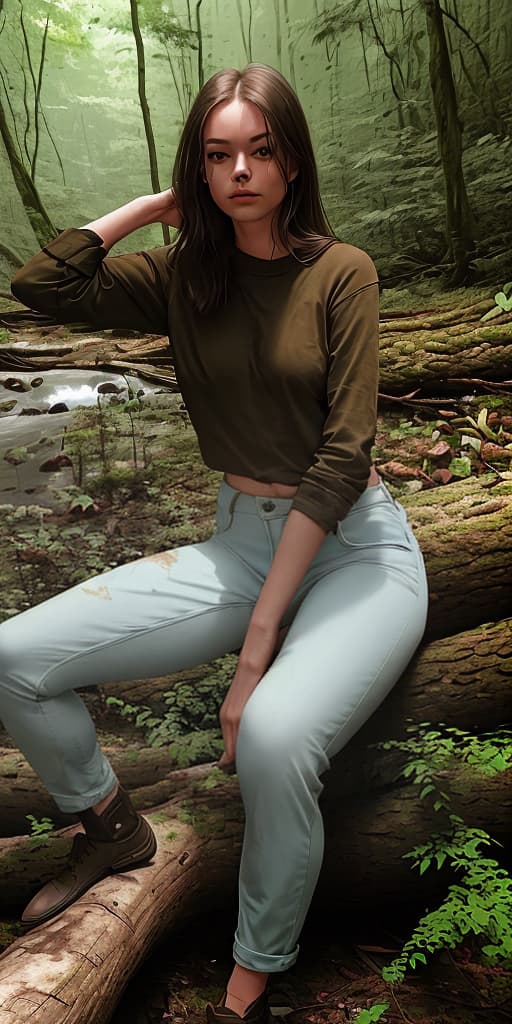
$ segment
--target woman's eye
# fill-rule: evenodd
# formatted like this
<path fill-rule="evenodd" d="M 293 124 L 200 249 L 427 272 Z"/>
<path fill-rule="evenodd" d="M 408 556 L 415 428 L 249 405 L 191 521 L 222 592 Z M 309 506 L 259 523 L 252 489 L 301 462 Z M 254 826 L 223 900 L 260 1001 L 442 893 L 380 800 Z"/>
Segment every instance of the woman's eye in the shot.
<path fill-rule="evenodd" d="M 208 160 L 212 159 L 217 156 L 222 157 L 228 155 L 220 151 L 211 151 L 207 154 Z M 255 153 L 260 153 L 264 151 L 266 156 L 272 156 L 272 150 L 266 146 L 261 146 Z M 215 160 L 212 162 L 220 162 Z"/>

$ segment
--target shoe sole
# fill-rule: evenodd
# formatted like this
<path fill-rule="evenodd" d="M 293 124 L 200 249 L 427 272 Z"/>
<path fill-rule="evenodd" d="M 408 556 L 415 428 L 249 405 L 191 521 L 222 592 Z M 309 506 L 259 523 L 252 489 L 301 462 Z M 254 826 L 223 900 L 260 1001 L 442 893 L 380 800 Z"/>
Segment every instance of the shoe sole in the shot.
<path fill-rule="evenodd" d="M 144 822 L 149 831 L 147 841 L 138 853 L 135 860 L 133 853 L 117 860 L 94 877 L 89 879 L 81 886 L 75 890 L 71 899 L 65 898 L 45 914 L 38 917 L 20 921 L 21 928 L 26 931 L 51 919 L 73 904 L 77 899 L 91 888 L 97 882 L 108 876 L 140 865 L 151 859 L 156 851 L 157 847 L 156 837 L 150 827 Z"/>

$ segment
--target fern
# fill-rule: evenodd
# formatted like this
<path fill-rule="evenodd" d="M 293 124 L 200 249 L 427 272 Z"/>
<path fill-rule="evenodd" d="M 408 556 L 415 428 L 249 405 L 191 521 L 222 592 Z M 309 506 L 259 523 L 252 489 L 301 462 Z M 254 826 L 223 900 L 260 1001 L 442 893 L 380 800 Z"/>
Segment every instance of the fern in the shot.
<path fill-rule="evenodd" d="M 455 727 L 446 727 L 442 722 L 436 730 L 426 731 L 431 722 L 408 727 L 408 732 L 417 733 L 416 737 L 403 741 L 388 740 L 371 745 L 383 749 L 399 749 L 413 755 L 400 773 L 418 787 L 420 800 L 431 798 L 434 811 L 447 813 L 449 823 L 445 829 L 433 834 L 427 842 L 403 855 L 414 860 L 413 866 L 422 875 L 430 868 L 440 869 L 446 864 L 461 875 L 460 882 L 449 886 L 447 894 L 440 906 L 422 917 L 398 957 L 382 970 L 382 978 L 390 983 L 403 981 L 408 967 L 415 968 L 417 963 L 427 964 L 427 956 L 446 948 L 454 948 L 470 933 L 483 936 L 490 941 L 480 950 L 489 964 L 502 962 L 503 966 L 512 966 L 512 878 L 495 860 L 485 857 L 480 847 L 499 843 L 483 830 L 469 826 L 457 815 L 450 812 L 450 795 L 437 786 L 436 774 L 444 774 L 454 759 L 462 760 L 474 770 L 487 775 L 494 775 L 512 765 L 512 732 L 506 728 L 477 737 Z"/>

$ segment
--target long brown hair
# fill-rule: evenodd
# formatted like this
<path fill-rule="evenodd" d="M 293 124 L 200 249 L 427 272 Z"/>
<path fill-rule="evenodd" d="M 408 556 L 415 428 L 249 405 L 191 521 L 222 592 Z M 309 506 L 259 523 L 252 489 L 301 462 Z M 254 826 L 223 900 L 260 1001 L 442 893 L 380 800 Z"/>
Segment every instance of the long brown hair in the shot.
<path fill-rule="evenodd" d="M 312 261 L 338 239 L 332 231 L 321 201 L 316 163 L 307 121 L 298 97 L 288 82 L 277 70 L 266 64 L 252 63 L 242 70 L 228 68 L 215 73 L 205 84 L 196 97 L 188 116 L 178 145 L 172 176 L 172 184 L 184 221 L 173 247 L 174 261 L 183 293 L 201 313 L 206 313 L 229 300 L 230 256 L 235 238 L 232 220 L 216 205 L 202 176 L 204 163 L 203 130 L 206 119 L 213 107 L 222 101 L 235 99 L 253 102 L 264 116 L 266 128 L 275 137 L 274 157 L 286 182 L 285 164 L 291 159 L 298 167 L 298 174 L 290 184 L 277 212 L 277 233 L 282 245 L 288 249 L 302 262 Z"/>

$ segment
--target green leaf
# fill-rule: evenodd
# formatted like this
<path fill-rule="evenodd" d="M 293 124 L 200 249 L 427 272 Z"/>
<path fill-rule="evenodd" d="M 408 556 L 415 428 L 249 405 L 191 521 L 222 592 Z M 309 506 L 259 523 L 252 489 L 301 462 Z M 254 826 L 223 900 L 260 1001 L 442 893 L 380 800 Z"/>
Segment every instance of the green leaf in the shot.
<path fill-rule="evenodd" d="M 471 917 L 473 921 L 485 927 L 488 925 L 489 919 L 489 914 L 480 908 L 478 907 L 471 907 Z"/>
<path fill-rule="evenodd" d="M 354 1024 L 373 1024 L 379 1020 L 389 1007 L 390 1004 L 386 1003 L 382 1003 L 380 1004 L 376 1004 L 369 1009 L 362 1009 L 354 1021 Z"/>
<path fill-rule="evenodd" d="M 3 457 L 5 461 L 12 465 L 16 466 L 25 463 L 29 458 L 29 454 L 26 446 L 20 446 L 7 450 Z"/>
<path fill-rule="evenodd" d="M 89 495 L 83 494 L 79 494 L 73 498 L 69 506 L 69 511 L 73 511 L 78 510 L 84 511 L 88 508 L 94 505 L 94 501 Z"/>
<path fill-rule="evenodd" d="M 462 478 L 468 478 L 471 474 L 471 463 L 469 457 L 465 456 L 460 456 L 452 459 L 448 467 L 448 468 L 453 475 Z"/>
<path fill-rule="evenodd" d="M 503 291 L 501 291 L 494 296 L 494 300 L 497 306 L 499 306 L 502 310 L 507 312 L 512 310 L 512 296 L 508 300 Z"/>
<path fill-rule="evenodd" d="M 435 790 L 435 789 L 434 785 L 430 784 L 429 784 L 424 787 L 420 793 L 419 798 L 421 800 L 423 800 L 426 795 Z"/>
<path fill-rule="evenodd" d="M 496 433 L 492 429 L 488 427 L 487 422 L 488 408 L 482 408 L 479 413 L 477 419 L 478 427 L 483 434 L 488 438 L 493 440 L 497 438 Z"/>
<path fill-rule="evenodd" d="M 462 448 L 463 447 L 469 444 L 469 445 L 478 452 L 480 452 L 482 443 L 481 438 L 474 437 L 467 434 L 462 434 L 460 443 Z"/>

